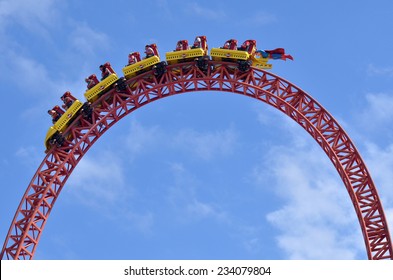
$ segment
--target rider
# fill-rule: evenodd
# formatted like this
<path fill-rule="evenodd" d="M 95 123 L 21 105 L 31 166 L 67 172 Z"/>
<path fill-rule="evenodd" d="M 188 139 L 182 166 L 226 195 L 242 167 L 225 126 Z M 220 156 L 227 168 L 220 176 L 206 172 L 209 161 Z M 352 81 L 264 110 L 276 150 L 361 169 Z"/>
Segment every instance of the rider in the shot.
<path fill-rule="evenodd" d="M 134 64 L 139 61 L 141 60 L 140 57 L 140 56 L 139 52 L 132 52 L 134 53 L 130 53 L 128 57 L 128 65 L 130 65 Z"/>
<path fill-rule="evenodd" d="M 247 40 L 240 46 L 242 47 L 237 48 L 240 50 L 249 52 L 249 48 L 251 47 L 250 41 L 248 40 Z"/>
<path fill-rule="evenodd" d="M 63 103 L 62 108 L 64 108 L 66 110 L 72 105 L 75 99 L 71 97 L 71 93 L 68 91 L 61 97 L 61 101 L 62 100 L 64 104 Z"/>
<path fill-rule="evenodd" d="M 223 47 L 225 49 L 233 50 L 237 50 L 237 40 L 235 39 L 230 39 L 226 41 Z"/>
<path fill-rule="evenodd" d="M 155 55 L 153 48 L 149 45 L 147 45 L 145 46 L 145 50 L 146 58 L 147 58 L 151 57 Z"/>
<path fill-rule="evenodd" d="M 85 78 L 85 82 L 87 83 L 87 88 L 90 89 L 95 86 L 95 85 L 99 83 L 99 82 L 95 74 L 90 75 L 89 77 Z"/>
<path fill-rule="evenodd" d="M 198 48 L 202 48 L 202 42 L 200 37 L 199 36 L 195 38 L 193 45 L 191 48 L 193 49 Z"/>
<path fill-rule="evenodd" d="M 188 49 L 188 41 L 186 40 L 181 40 L 177 42 L 176 49 L 175 51 L 183 51 Z"/>
<path fill-rule="evenodd" d="M 51 115 L 52 119 L 52 123 L 54 123 L 62 116 L 60 115 L 54 110 L 48 110 L 48 114 Z"/>
<path fill-rule="evenodd" d="M 100 65 L 99 68 L 101 71 L 101 80 L 103 80 L 108 77 L 111 73 L 111 72 L 106 65 Z"/>

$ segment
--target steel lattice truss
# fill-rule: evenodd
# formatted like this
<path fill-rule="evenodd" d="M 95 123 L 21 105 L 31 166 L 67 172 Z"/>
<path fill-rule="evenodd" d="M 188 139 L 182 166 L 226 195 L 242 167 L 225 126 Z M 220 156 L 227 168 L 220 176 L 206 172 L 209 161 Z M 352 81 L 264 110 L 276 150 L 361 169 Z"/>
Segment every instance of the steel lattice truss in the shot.
<path fill-rule="evenodd" d="M 103 95 L 93 104 L 94 110 L 91 122 L 80 116 L 71 124 L 65 133 L 70 135 L 64 147 L 51 149 L 46 155 L 27 188 L 15 215 L 1 252 L 1 259 L 32 259 L 49 215 L 67 180 L 78 163 L 95 142 L 112 126 L 119 120 L 140 107 L 161 98 L 187 92 L 204 91 L 216 91 L 231 92 L 255 98 L 272 106 L 283 112 L 299 124 L 312 136 L 325 152 L 337 170 L 348 192 L 360 223 L 369 259 L 393 259 L 392 243 L 382 205 L 375 186 L 363 160 L 351 140 L 335 119 L 315 100 L 309 95 L 294 85 L 277 76 L 263 70 L 252 69 L 245 73 L 238 71 L 233 63 L 209 61 L 209 69 L 204 73 L 192 62 L 168 66 L 165 74 L 158 79 L 149 72 L 126 81 L 127 86 L 125 90 L 113 89 Z"/>

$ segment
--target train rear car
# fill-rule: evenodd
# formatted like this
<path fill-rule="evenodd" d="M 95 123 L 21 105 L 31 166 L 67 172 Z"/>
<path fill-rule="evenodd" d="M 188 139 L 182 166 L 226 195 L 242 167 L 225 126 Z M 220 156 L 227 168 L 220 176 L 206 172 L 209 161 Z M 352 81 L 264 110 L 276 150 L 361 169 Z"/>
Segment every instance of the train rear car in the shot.
<path fill-rule="evenodd" d="M 213 61 L 233 61 L 238 63 L 238 69 L 241 71 L 247 71 L 251 66 L 262 69 L 271 69 L 272 65 L 267 63 L 269 59 L 264 57 L 259 53 L 257 52 L 255 40 L 247 40 L 239 47 L 237 47 L 237 40 L 231 39 L 226 41 L 223 47 L 219 48 L 213 48 L 210 52 Z"/>
<path fill-rule="evenodd" d="M 83 106 L 83 103 L 78 100 L 75 100 L 71 106 L 66 110 L 64 114 L 62 114 L 60 118 L 50 127 L 46 135 L 45 140 L 45 145 L 48 151 L 50 149 L 53 144 L 61 144 L 57 142 L 63 141 L 62 140 L 61 132 L 62 133 L 63 133 L 76 116 L 79 111 Z"/>
<path fill-rule="evenodd" d="M 223 47 L 219 48 L 214 48 L 210 50 L 210 55 L 214 61 L 245 61 L 249 60 L 251 56 L 252 56 L 256 49 L 256 40 L 247 40 L 238 48 L 236 39 L 229 39 L 224 43 Z"/>
<path fill-rule="evenodd" d="M 212 48 L 210 52 L 210 55 L 214 61 L 222 61 L 235 60 L 233 61 L 242 60 L 247 60 L 250 58 L 250 54 L 245 51 L 238 50 L 234 50 L 219 48 Z"/>

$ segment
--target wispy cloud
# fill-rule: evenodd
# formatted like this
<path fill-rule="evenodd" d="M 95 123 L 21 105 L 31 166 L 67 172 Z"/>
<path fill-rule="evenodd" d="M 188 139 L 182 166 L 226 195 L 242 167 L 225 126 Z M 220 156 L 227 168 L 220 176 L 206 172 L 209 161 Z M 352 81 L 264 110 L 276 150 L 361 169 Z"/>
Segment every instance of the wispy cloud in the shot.
<path fill-rule="evenodd" d="M 266 168 L 274 174 L 274 188 L 277 195 L 285 202 L 282 208 L 267 215 L 268 221 L 278 227 L 282 232 L 277 238 L 278 244 L 288 255 L 289 259 L 348 259 L 356 258 L 359 252 L 357 241 L 361 239 L 361 235 L 354 212 L 347 193 L 330 163 L 320 149 L 314 143 L 314 148 L 298 147 L 294 150 L 283 147 L 276 147 L 271 150 L 271 158 Z"/>
<path fill-rule="evenodd" d="M 40 63 L 35 59 L 26 55 L 26 46 L 22 45 L 20 41 L 16 41 L 12 32 L 1 34 L 7 27 L 11 29 L 13 24 L 19 24 L 31 31 L 39 38 L 43 33 L 47 34 L 46 28 L 50 25 L 52 10 L 55 11 L 51 1 L 37 1 L 37 3 L 30 1 L 22 1 L 18 0 L 14 1 L 5 0 L 0 2 L 0 36 L 2 43 L 0 46 L 0 58 L 2 62 L 0 68 L 2 75 L 1 79 L 13 82 L 18 86 L 31 89 L 30 92 L 34 92 L 42 85 L 48 85 L 50 82 L 48 78 L 48 72 L 45 66 Z M 21 74 L 23 77 L 23 84 L 20 78 Z M 38 28 L 40 30 L 34 30 Z"/>
<path fill-rule="evenodd" d="M 234 150 L 236 146 L 236 142 L 237 138 L 236 131 L 232 128 L 227 128 L 226 130 L 220 131 L 213 131 L 202 132 L 196 131 L 192 129 L 186 129 L 179 132 L 175 137 L 173 142 L 177 148 L 180 148 L 188 152 L 193 154 L 199 158 L 206 160 L 212 159 L 217 156 L 225 156 L 231 154 Z"/>
<path fill-rule="evenodd" d="M 372 64 L 370 64 L 367 69 L 367 74 L 370 76 L 379 76 L 392 78 L 393 76 L 393 67 L 391 66 L 382 67 L 378 67 Z"/>
<path fill-rule="evenodd" d="M 43 64 L 36 60 L 16 53 L 10 50 L 5 55 L 3 61 L 6 61 L 9 67 L 3 72 L 8 79 L 13 82 L 18 86 L 22 88 L 28 88 L 30 89 L 29 93 L 40 93 L 40 89 L 44 86 L 49 87 L 54 85 L 49 77 L 49 73 L 47 69 Z M 20 78 L 21 74 L 23 77 L 23 83 L 20 83 Z"/>
<path fill-rule="evenodd" d="M 134 199 L 134 193 L 133 182 L 127 178 L 123 167 L 125 164 L 120 157 L 112 152 L 103 150 L 100 154 L 92 157 L 86 157 L 80 162 L 67 183 L 66 195 L 73 203 L 77 203 L 95 212 L 99 213 L 106 219 L 118 221 L 121 226 L 121 230 L 137 230 L 144 233 L 150 233 L 154 225 L 154 214 L 150 211 L 135 209 L 130 202 Z"/>
<path fill-rule="evenodd" d="M 112 205 L 120 200 L 124 199 L 125 189 L 124 172 L 120 160 L 113 154 L 108 151 L 104 151 L 93 158 L 86 157 L 79 163 L 68 183 L 69 187 L 67 189 L 70 195 L 75 196 L 79 202 L 91 207 L 100 210 L 103 205 Z"/>
<path fill-rule="evenodd" d="M 391 122 L 393 119 L 393 94 L 381 93 L 374 94 L 369 94 L 365 97 L 369 105 L 364 109 L 363 113 L 364 117 L 375 123 L 375 121 L 382 122 Z"/>
<path fill-rule="evenodd" d="M 72 24 L 73 28 L 69 35 L 69 40 L 71 44 L 77 51 L 81 53 L 90 55 L 94 53 L 98 48 L 103 50 L 108 48 L 110 40 L 106 34 L 102 32 L 93 29 L 84 22 L 75 22 Z"/>
<path fill-rule="evenodd" d="M 284 145 L 277 144 L 269 147 L 260 164 L 256 165 L 253 174 L 256 186 L 268 186 L 283 203 L 278 209 L 268 214 L 265 219 L 281 232 L 276 237 L 278 247 L 282 249 L 286 256 L 283 258 L 296 259 L 348 259 L 359 258 L 363 250 L 362 235 L 348 194 L 335 169 L 324 153 L 311 137 L 299 130 L 298 125 L 284 116 L 274 114 L 268 118 L 280 118 L 275 123 L 290 135 L 290 141 Z M 267 117 L 261 117 L 261 124 L 265 126 Z"/>
<path fill-rule="evenodd" d="M 250 256 L 261 256 L 263 251 L 267 251 L 268 244 L 266 244 L 266 239 L 264 238 L 264 234 L 265 230 L 263 225 L 262 227 L 261 224 L 245 224 L 239 221 L 235 221 L 232 218 L 232 228 L 237 241 L 238 239 L 242 247 Z"/>
<path fill-rule="evenodd" d="M 284 202 L 280 208 L 267 215 L 267 220 L 278 228 L 281 232 L 277 237 L 278 246 L 292 259 L 337 259 L 366 258 L 362 235 L 350 200 L 343 184 L 329 160 L 316 143 L 307 135 L 300 133 L 296 123 L 284 116 L 273 114 L 262 115 L 257 110 L 257 117 L 263 127 L 273 122 L 278 124 L 280 129 L 285 129 L 286 133 L 291 135 L 290 141 L 285 145 L 275 145 L 270 147 L 268 152 L 260 165 L 255 166 L 253 175 L 256 185 L 270 185 Z M 392 134 L 389 128 L 393 118 L 393 97 L 388 93 L 367 94 L 364 108 L 358 109 L 352 120 L 347 120 L 345 126 L 351 128 L 351 135 L 363 149 L 362 155 L 371 173 L 373 179 L 378 189 L 390 228 L 393 223 L 393 194 L 392 190 L 393 172 L 393 151 Z M 374 131 L 365 135 L 364 131 Z"/>
<path fill-rule="evenodd" d="M 370 142 L 380 145 L 388 146 L 393 139 L 393 130 L 391 129 L 393 120 L 393 92 L 381 92 L 379 93 L 368 93 L 365 97 L 365 104 L 362 108 L 358 108 L 353 112 L 352 117 L 348 126 L 351 130 L 352 137 L 356 136 L 361 141 L 360 144 L 366 144 Z"/>
<path fill-rule="evenodd" d="M 169 165 L 174 178 L 172 184 L 168 189 L 168 193 L 166 198 L 170 206 L 168 211 L 173 211 L 173 218 L 176 223 L 190 224 L 198 222 L 203 222 L 212 223 L 225 231 L 223 239 L 230 240 L 232 246 L 245 252 L 246 255 L 253 256 L 260 256 L 267 245 L 263 240 L 264 228 L 263 223 L 252 224 L 249 220 L 240 218 L 237 212 L 232 209 L 231 204 L 219 202 L 213 197 L 205 195 L 204 190 L 206 182 L 195 175 L 193 171 L 188 169 L 181 163 L 176 162 Z"/>
<path fill-rule="evenodd" d="M 264 26 L 273 23 L 277 22 L 277 16 L 274 14 L 268 13 L 264 11 L 257 11 L 245 18 L 245 19 L 243 22 L 243 24 L 251 25 L 256 26 Z"/>
<path fill-rule="evenodd" d="M 189 128 L 184 128 L 174 132 L 165 131 L 157 125 L 145 126 L 136 120 L 132 120 L 130 130 L 128 136 L 126 137 L 125 144 L 132 154 L 131 157 L 136 156 L 141 153 L 157 149 L 157 139 L 159 139 L 159 144 L 162 148 L 174 150 L 178 153 L 180 152 L 192 155 L 195 159 L 204 160 L 211 160 L 220 157 L 224 157 L 232 154 L 237 146 L 237 132 L 232 126 L 222 130 L 210 131 L 199 131 Z"/>
<path fill-rule="evenodd" d="M 169 20 L 173 20 L 173 14 L 171 10 L 171 8 L 167 0 L 156 0 L 156 4 L 160 11 L 161 16 L 163 16 L 167 19 Z"/>
<path fill-rule="evenodd" d="M 284 203 L 281 207 L 266 216 L 266 220 L 279 230 L 280 234 L 276 237 L 278 246 L 285 252 L 287 258 L 296 259 L 348 259 L 359 258 L 364 249 L 359 226 L 349 197 L 335 169 L 318 145 L 306 134 L 299 134 L 299 127 L 289 120 L 282 122 L 283 129 L 294 136 L 288 146 L 273 146 L 267 151 L 261 164 L 255 167 L 255 172 L 253 176 L 256 185 L 269 185 L 275 193 Z M 264 246 L 263 241 L 259 238 L 262 233 L 259 225 L 248 225 L 238 221 L 231 211 L 215 201 L 206 201 L 198 189 L 202 183 L 197 178 L 182 162 L 170 163 L 170 169 L 173 175 L 173 181 L 168 189 L 167 201 L 176 215 L 174 219 L 180 222 L 190 222 L 198 220 L 211 220 L 221 223 L 231 231 L 236 241 L 241 243 L 245 250 L 252 254 L 259 254 Z M 144 143 L 146 150 L 154 137 L 166 140 L 159 142 L 177 153 L 185 150 L 193 155 L 195 159 L 206 160 L 219 156 L 225 156 L 231 153 L 236 145 L 236 132 L 231 128 L 217 132 L 200 132 L 190 129 L 181 130 L 173 136 L 166 134 L 158 127 L 147 127 L 135 122 L 132 136 L 135 141 L 129 141 L 138 147 L 138 143 Z M 253 228 L 253 233 L 246 233 L 244 228 Z M 270 118 L 286 118 L 280 115 L 274 115 Z"/>
<path fill-rule="evenodd" d="M 123 157 L 112 152 L 103 150 L 100 154 L 84 158 L 78 165 L 68 183 L 67 193 L 73 200 L 94 211 L 102 213 L 111 212 L 110 220 L 115 216 L 124 218 L 133 226 L 146 233 L 150 233 L 154 226 L 157 208 L 151 205 L 153 208 L 145 210 L 137 210 L 129 206 L 131 201 L 135 199 L 134 194 L 138 196 L 139 191 L 133 188 L 133 180 L 130 181 L 123 168 L 127 161 L 132 160 L 148 153 L 154 153 L 163 148 L 177 154 L 182 153 L 190 154 L 194 159 L 204 161 L 211 158 L 225 156 L 232 151 L 235 140 L 235 131 L 231 128 L 218 132 L 197 132 L 193 130 L 186 129 L 174 134 L 165 131 L 156 125 L 146 126 L 133 119 L 127 137 L 123 138 L 127 151 L 127 157 Z M 215 201 L 207 201 L 199 194 L 198 187 L 201 183 L 193 174 L 184 167 L 183 163 L 168 162 L 166 159 L 162 159 L 162 163 L 173 175 L 172 180 L 165 181 L 166 199 L 163 203 L 169 205 L 169 212 L 183 214 L 176 218 L 179 222 L 186 221 L 211 219 L 217 222 L 226 223 L 226 212 Z M 141 184 L 139 180 L 134 184 Z M 130 226 L 125 224 L 125 228 Z"/>
<path fill-rule="evenodd" d="M 201 18 L 205 18 L 211 20 L 221 20 L 226 19 L 227 15 L 224 11 L 219 9 L 207 8 L 206 6 L 202 6 L 195 2 L 194 2 L 187 4 L 187 10 L 188 12 Z"/>
<path fill-rule="evenodd" d="M 58 13 L 58 6 L 61 6 L 61 1 L 53 0 L 39 0 L 35 1 L 13 0 L 4 0 L 0 2 L 0 28 L 3 27 L 3 28 L 8 24 L 18 24 L 28 30 L 33 31 L 37 34 L 45 36 L 47 35 L 47 29 L 51 27 L 56 20 Z"/>
<path fill-rule="evenodd" d="M 85 59 L 87 54 L 91 54 L 100 49 L 105 49 L 110 41 L 104 33 L 95 31 L 86 24 L 76 22 L 67 14 L 61 12 L 65 8 L 63 1 L 53 0 L 24 1 L 20 0 L 2 0 L 0 4 L 0 39 L 2 43 L 0 47 L 0 72 L 4 74 L 0 77 L 19 88 L 28 89 L 21 92 L 38 96 L 54 96 L 51 94 L 61 94 L 63 90 L 69 90 L 68 86 L 72 85 L 71 78 L 64 80 L 63 72 L 58 70 L 58 65 L 53 66 L 53 60 L 64 64 L 71 52 L 74 60 L 76 54 L 83 55 Z M 32 46 L 41 46 L 41 52 L 50 45 L 56 50 L 46 57 L 40 56 L 40 52 L 32 53 Z M 58 45 L 58 33 L 69 34 L 68 39 L 71 44 Z M 30 42 L 18 36 L 26 33 L 37 41 Z M 19 27 L 18 32 L 14 31 L 16 26 L 22 26 L 22 32 Z M 63 35 L 61 42 L 67 39 L 67 35 Z M 78 84 L 82 85 L 82 77 Z M 39 42 L 43 37 L 45 42 Z M 23 84 L 20 80 L 23 75 Z"/>
<path fill-rule="evenodd" d="M 145 126 L 141 123 L 135 119 L 132 119 L 128 134 L 125 139 L 125 146 L 130 152 L 130 158 L 133 158 L 141 153 L 145 153 L 151 149 L 155 147 L 155 139 L 165 139 L 166 135 L 163 135 L 164 132 L 160 129 L 158 125 L 151 126 L 149 127 Z"/>
<path fill-rule="evenodd" d="M 194 176 L 191 172 L 186 169 L 181 163 L 171 163 L 170 168 L 174 179 L 171 187 L 168 188 L 167 200 L 178 215 L 174 217 L 180 221 L 187 222 L 203 219 L 213 219 L 222 222 L 226 221 L 228 215 L 219 206 L 212 202 L 205 201 L 198 191 L 198 185 L 201 184 Z"/>
<path fill-rule="evenodd" d="M 16 150 L 15 155 L 20 162 L 27 168 L 27 170 L 35 171 L 37 164 L 41 162 L 42 158 L 42 151 L 38 150 L 36 146 L 27 146 L 25 147 L 19 147 L 17 151 Z M 42 147 L 42 150 L 44 150 L 44 147 Z"/>

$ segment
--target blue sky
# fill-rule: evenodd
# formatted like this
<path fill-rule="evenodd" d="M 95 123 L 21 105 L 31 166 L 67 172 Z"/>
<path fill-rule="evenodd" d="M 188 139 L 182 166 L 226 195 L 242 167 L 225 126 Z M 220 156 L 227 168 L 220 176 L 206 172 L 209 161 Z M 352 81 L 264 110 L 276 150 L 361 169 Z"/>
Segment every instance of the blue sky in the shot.
<path fill-rule="evenodd" d="M 118 123 L 99 140 L 78 165 L 56 203 L 47 223 L 35 255 L 35 259 L 363 259 L 367 257 L 358 222 L 348 195 L 332 164 L 311 137 L 293 121 L 262 102 L 227 93 L 203 92 L 172 97 L 145 106 Z M 0 77 L 3 106 L 0 171 L 1 182 L 0 211 L 0 237 L 4 240 L 20 200 L 36 170 L 44 157 L 44 138 L 51 121 L 46 111 L 60 102 L 59 98 L 67 89 L 82 100 L 85 89 L 84 78 L 93 73 L 99 74 L 98 66 L 108 60 L 120 75 L 130 51 L 141 51 L 146 43 L 157 43 L 161 57 L 174 48 L 179 39 L 193 40 L 196 35 L 207 35 L 209 48 L 221 46 L 228 38 L 256 39 L 260 50 L 282 47 L 294 57 L 294 61 L 274 61 L 272 72 L 297 85 L 317 99 L 341 124 L 355 143 L 367 165 L 376 184 L 392 233 L 393 223 L 393 36 L 393 4 L 390 0 L 358 1 L 250 1 L 230 4 L 225 1 L 171 1 L 167 0 L 135 1 L 94 1 L 94 5 L 87 1 L 35 0 L 0 0 Z"/>

